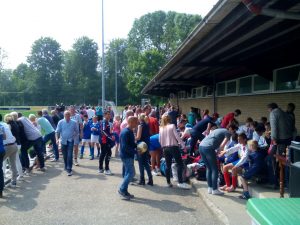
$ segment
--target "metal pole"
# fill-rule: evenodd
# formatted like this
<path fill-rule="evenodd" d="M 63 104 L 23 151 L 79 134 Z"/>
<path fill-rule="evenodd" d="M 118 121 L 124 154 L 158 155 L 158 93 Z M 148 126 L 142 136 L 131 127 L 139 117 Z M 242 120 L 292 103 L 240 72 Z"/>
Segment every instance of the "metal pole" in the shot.
<path fill-rule="evenodd" d="M 117 75 L 118 71 L 117 70 L 117 51 L 115 51 L 115 105 L 117 106 L 118 104 L 117 87 L 118 86 L 117 81 L 118 80 Z"/>
<path fill-rule="evenodd" d="M 104 110 L 105 104 L 105 71 L 104 64 L 105 66 L 104 51 L 104 0 L 102 0 L 102 106 Z"/>

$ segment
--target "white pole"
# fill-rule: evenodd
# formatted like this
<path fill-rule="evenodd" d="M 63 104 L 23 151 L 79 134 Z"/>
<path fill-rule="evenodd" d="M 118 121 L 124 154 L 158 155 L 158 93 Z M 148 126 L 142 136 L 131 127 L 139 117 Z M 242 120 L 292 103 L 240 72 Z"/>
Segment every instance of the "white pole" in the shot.
<path fill-rule="evenodd" d="M 118 94 L 117 89 L 117 85 L 118 87 L 117 80 L 118 80 L 117 75 L 118 71 L 117 70 L 117 49 L 115 52 L 115 104 L 117 108 L 118 103 L 118 99 L 117 92 Z"/>
<path fill-rule="evenodd" d="M 104 111 L 105 103 L 105 71 L 104 64 L 105 66 L 104 51 L 104 0 L 102 0 L 102 106 Z"/>

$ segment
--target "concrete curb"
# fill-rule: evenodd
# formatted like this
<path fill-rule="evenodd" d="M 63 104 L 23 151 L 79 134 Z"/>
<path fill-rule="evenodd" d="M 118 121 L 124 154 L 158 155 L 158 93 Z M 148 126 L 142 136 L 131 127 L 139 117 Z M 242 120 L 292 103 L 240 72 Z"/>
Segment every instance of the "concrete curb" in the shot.
<path fill-rule="evenodd" d="M 45 162 L 46 161 L 52 157 L 53 155 L 54 154 L 49 154 L 51 155 L 47 155 L 45 158 Z M 11 182 L 11 178 L 9 179 L 4 182 L 4 186 L 5 186 Z M 31 167 L 31 169 L 32 169 L 32 168 Z"/>
<path fill-rule="evenodd" d="M 194 178 L 190 180 L 191 185 L 196 191 L 199 196 L 204 202 L 208 208 L 212 213 L 218 217 L 219 221 L 223 223 L 225 225 L 230 225 L 228 218 L 223 211 L 208 198 L 205 193 L 198 188 L 197 187 L 197 182 L 195 178 Z"/>

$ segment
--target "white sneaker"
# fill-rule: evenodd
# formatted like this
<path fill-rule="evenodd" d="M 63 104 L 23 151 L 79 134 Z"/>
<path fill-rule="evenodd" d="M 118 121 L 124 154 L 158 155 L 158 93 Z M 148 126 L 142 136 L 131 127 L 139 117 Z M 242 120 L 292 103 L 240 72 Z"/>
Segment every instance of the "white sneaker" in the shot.
<path fill-rule="evenodd" d="M 77 166 L 79 166 L 79 164 L 76 158 L 74 161 L 74 165 Z"/>
<path fill-rule="evenodd" d="M 19 175 L 17 178 L 18 181 L 24 181 L 24 176 L 23 175 Z"/>
<path fill-rule="evenodd" d="M 16 188 L 17 187 L 16 182 L 10 182 L 6 187 L 12 188 Z"/>
<path fill-rule="evenodd" d="M 224 195 L 224 192 L 221 191 L 217 189 L 216 190 L 212 190 L 212 195 Z"/>
<path fill-rule="evenodd" d="M 213 189 L 210 187 L 208 187 L 208 194 L 212 194 Z"/>
<path fill-rule="evenodd" d="M 178 178 L 173 178 L 172 181 L 174 182 L 178 182 Z"/>
<path fill-rule="evenodd" d="M 152 173 L 151 171 L 152 176 L 157 176 L 159 174 L 157 172 L 153 170 Z"/>
<path fill-rule="evenodd" d="M 105 175 L 112 175 L 112 172 L 109 170 L 105 170 L 104 174 L 105 172 Z"/>
<path fill-rule="evenodd" d="M 178 187 L 182 189 L 187 189 L 185 190 L 191 189 L 191 186 L 186 183 L 180 183 L 176 185 L 178 186 Z"/>

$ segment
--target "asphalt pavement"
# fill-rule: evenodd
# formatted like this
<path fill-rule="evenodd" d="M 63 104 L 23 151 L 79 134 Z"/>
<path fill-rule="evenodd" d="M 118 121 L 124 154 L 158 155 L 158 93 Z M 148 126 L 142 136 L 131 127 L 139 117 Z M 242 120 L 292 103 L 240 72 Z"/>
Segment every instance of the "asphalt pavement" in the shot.
<path fill-rule="evenodd" d="M 154 178 L 154 187 L 147 186 L 130 185 L 129 191 L 136 196 L 133 200 L 129 201 L 122 200 L 117 193 L 118 187 L 121 181 L 121 161 L 112 157 L 111 164 L 111 169 L 114 174 L 113 176 L 107 176 L 103 174 L 98 174 L 98 160 L 92 160 L 86 159 L 80 160 L 80 166 L 74 168 L 72 177 L 68 177 L 63 170 L 63 164 L 61 158 L 59 163 L 46 162 L 46 173 L 35 171 L 34 170 L 30 177 L 26 177 L 24 182 L 19 182 L 17 189 L 6 188 L 4 192 L 4 199 L 0 199 L 0 225 L 95 225 L 160 225 L 187 225 L 200 224 L 205 225 L 222 224 L 205 204 L 194 190 L 183 190 L 179 189 L 175 186 L 171 188 L 166 187 L 166 182 L 164 177 L 159 176 Z M 136 169 L 138 172 L 138 167 L 136 162 Z"/>

